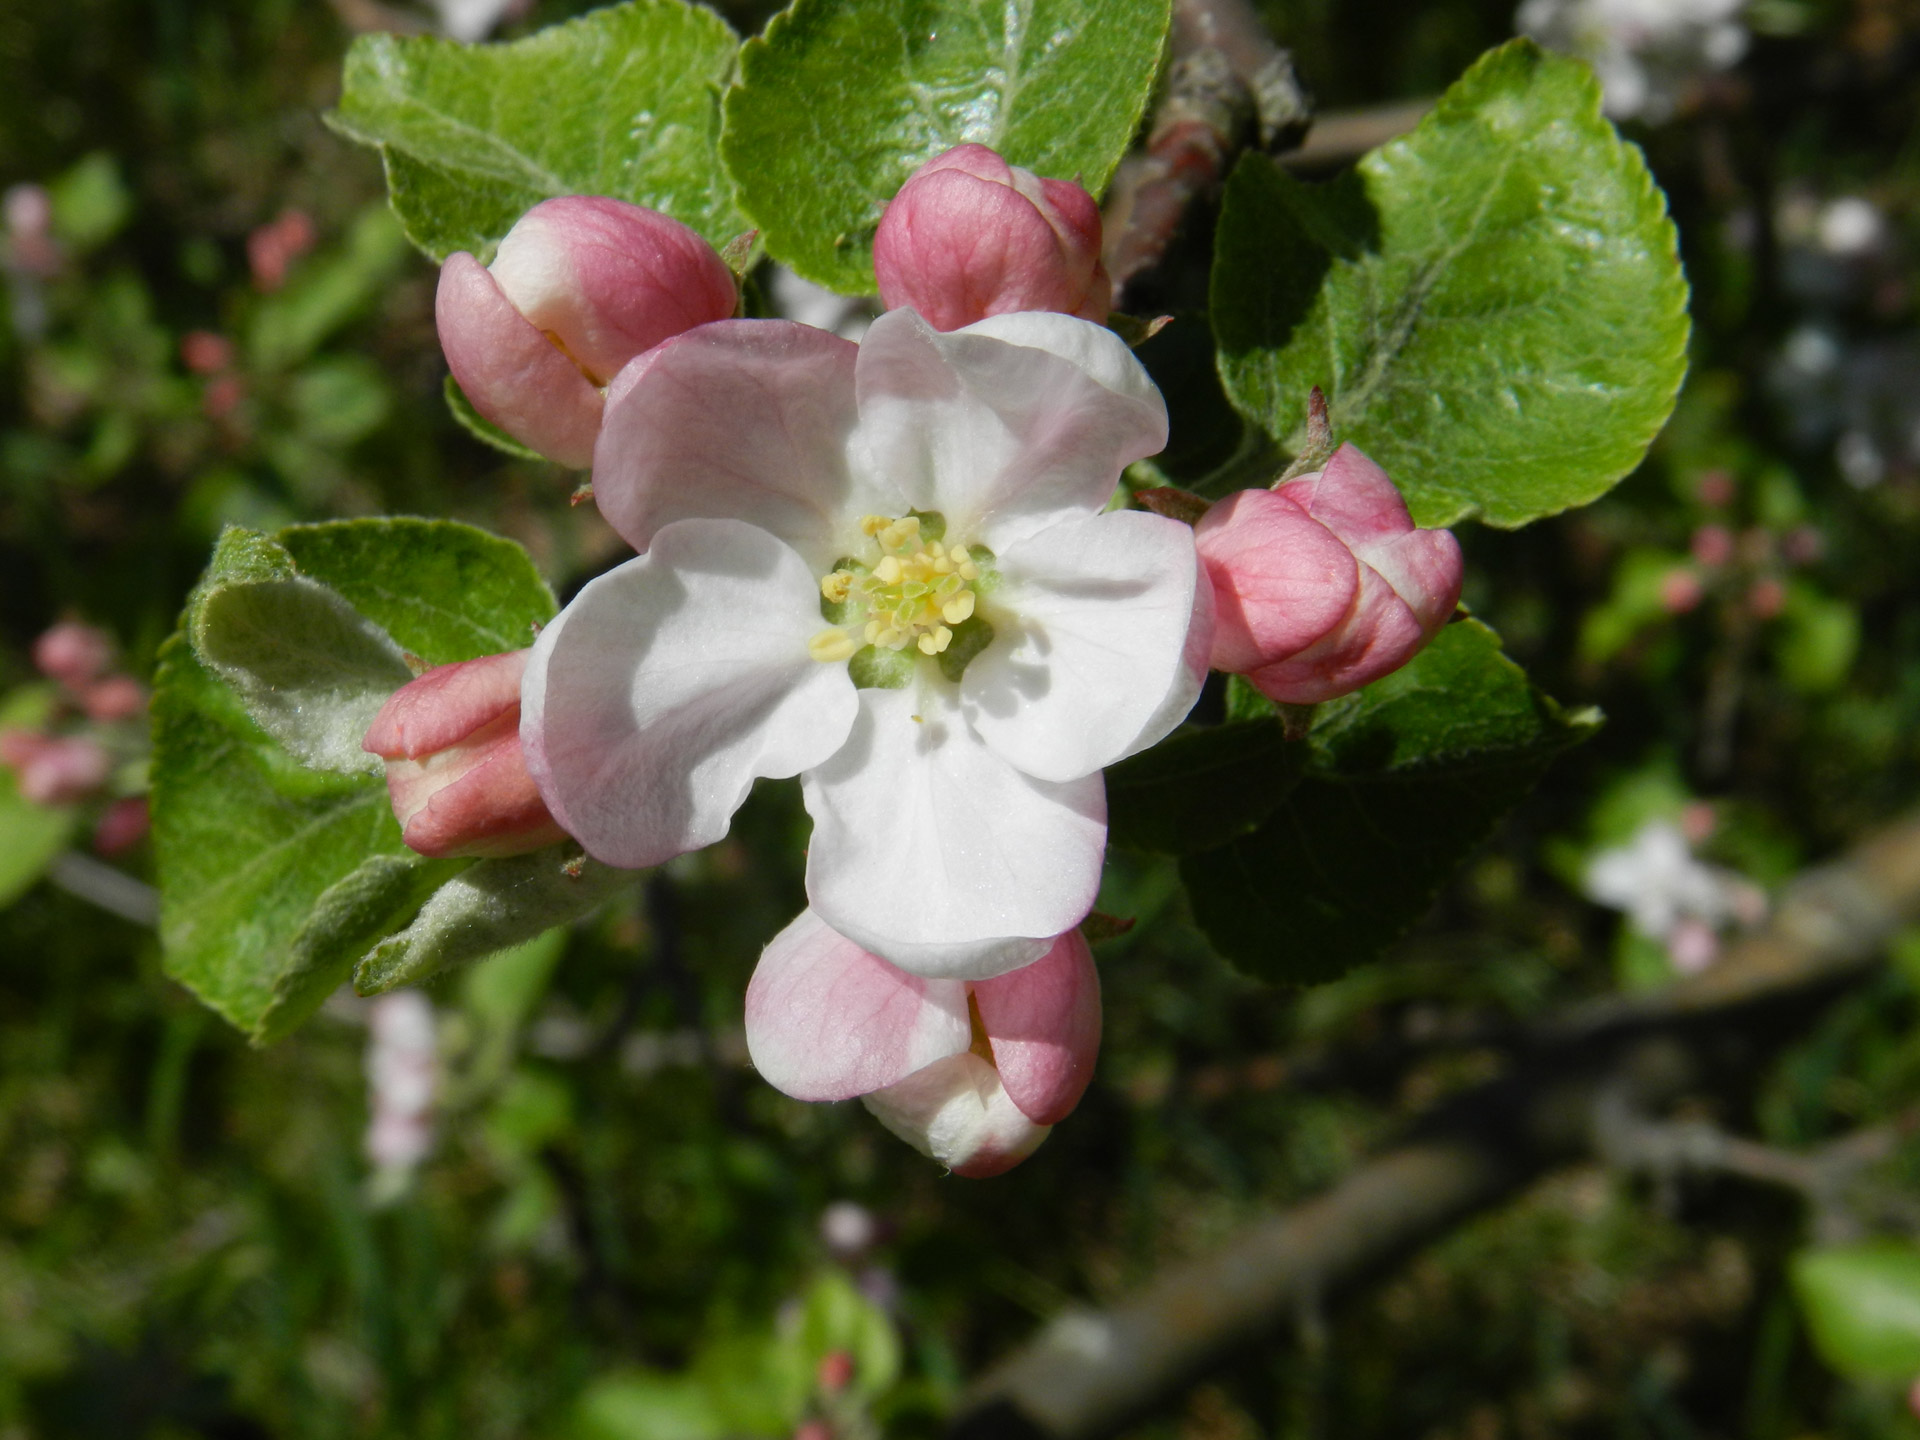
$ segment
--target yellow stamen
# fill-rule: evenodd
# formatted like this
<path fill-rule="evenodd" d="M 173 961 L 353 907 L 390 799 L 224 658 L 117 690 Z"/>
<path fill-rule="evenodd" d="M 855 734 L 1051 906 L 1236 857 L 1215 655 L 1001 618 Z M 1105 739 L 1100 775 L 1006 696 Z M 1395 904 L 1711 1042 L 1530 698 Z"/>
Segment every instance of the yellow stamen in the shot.
<path fill-rule="evenodd" d="M 808 641 L 808 650 L 810 657 L 825 664 L 850 658 L 857 647 L 844 629 L 830 628 L 817 633 Z"/>

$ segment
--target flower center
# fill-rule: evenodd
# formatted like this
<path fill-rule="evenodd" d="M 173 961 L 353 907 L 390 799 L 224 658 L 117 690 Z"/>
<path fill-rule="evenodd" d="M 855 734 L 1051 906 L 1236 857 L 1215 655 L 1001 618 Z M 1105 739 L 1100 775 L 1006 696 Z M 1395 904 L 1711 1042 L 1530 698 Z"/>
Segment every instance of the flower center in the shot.
<path fill-rule="evenodd" d="M 954 629 L 973 618 L 981 569 L 968 546 L 942 544 L 944 525 L 937 517 L 912 514 L 899 518 L 872 515 L 862 518 L 861 529 L 872 541 L 867 557 L 846 557 L 820 580 L 827 616 L 838 623 L 813 635 L 808 652 L 822 663 L 849 659 L 864 646 L 896 654 L 912 648 L 929 657 L 943 655 L 954 642 Z"/>

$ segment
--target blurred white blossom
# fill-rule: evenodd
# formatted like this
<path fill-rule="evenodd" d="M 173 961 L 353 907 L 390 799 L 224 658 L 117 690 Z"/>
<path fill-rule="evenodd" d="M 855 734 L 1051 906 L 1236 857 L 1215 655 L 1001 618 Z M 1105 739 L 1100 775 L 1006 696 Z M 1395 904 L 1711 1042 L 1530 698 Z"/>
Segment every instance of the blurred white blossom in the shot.
<path fill-rule="evenodd" d="M 432 7 L 439 17 L 442 33 L 455 40 L 470 43 L 485 39 L 500 23 L 525 13 L 530 7 L 529 0 L 432 0 Z"/>
<path fill-rule="evenodd" d="M 877 312 L 871 299 L 844 296 L 811 282 L 783 266 L 770 266 L 769 294 L 780 315 L 796 322 L 829 331 L 845 339 L 857 342 L 861 339 Z"/>
<path fill-rule="evenodd" d="M 434 1137 L 434 1109 L 440 1076 L 434 1009 L 430 1001 L 417 990 L 402 990 L 380 996 L 368 1008 L 369 1042 L 364 1062 L 369 1086 L 371 1116 L 364 1151 L 377 1172 L 374 1186 L 382 1193 L 397 1192 L 432 1149 Z"/>
<path fill-rule="evenodd" d="M 1606 113 L 1616 118 L 1638 118 L 1657 123 L 1671 115 L 1688 83 L 1699 74 L 1727 69 L 1742 59 L 1748 44 L 1748 31 L 1739 19 L 1747 0 L 1525 0 L 1516 14 L 1516 29 L 1545 45 L 1579 56 L 1593 66 L 1603 85 Z"/>
<path fill-rule="evenodd" d="M 1583 878 L 1586 895 L 1597 903 L 1623 912 L 1636 932 L 1665 946 L 1676 968 L 1687 974 L 1706 968 L 1718 956 L 1720 931 L 1732 925 L 1751 926 L 1763 918 L 1768 904 L 1761 889 L 1730 870 L 1705 864 L 1694 856 L 1686 834 L 1674 822 L 1656 819 L 1645 824 L 1626 845 L 1600 851 L 1591 857 Z"/>

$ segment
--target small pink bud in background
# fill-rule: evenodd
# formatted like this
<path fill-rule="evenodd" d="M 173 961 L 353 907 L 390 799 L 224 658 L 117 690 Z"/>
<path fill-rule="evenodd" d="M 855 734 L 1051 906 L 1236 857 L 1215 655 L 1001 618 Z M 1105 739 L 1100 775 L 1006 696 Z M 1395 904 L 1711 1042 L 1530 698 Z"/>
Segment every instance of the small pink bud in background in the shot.
<path fill-rule="evenodd" d="M 1689 612 L 1699 605 L 1704 596 L 1704 588 L 1698 576 L 1690 568 L 1676 567 L 1661 578 L 1658 592 L 1660 605 L 1669 613 L 1677 615 Z"/>
<path fill-rule="evenodd" d="M 1736 488 L 1734 478 L 1727 471 L 1709 471 L 1698 479 L 1696 493 L 1703 504 L 1717 508 L 1729 505 L 1733 500 Z"/>
<path fill-rule="evenodd" d="M 1723 525 L 1709 524 L 1698 527 L 1691 537 L 1690 550 L 1695 561 L 1703 566 L 1714 568 L 1727 564 L 1733 557 L 1735 547 L 1732 533 Z"/>
<path fill-rule="evenodd" d="M 90 719 L 102 723 L 134 718 L 145 712 L 149 697 L 145 687 L 129 676 L 115 674 L 106 677 L 78 692 L 82 708 Z"/>
<path fill-rule="evenodd" d="M 181 362 L 193 374 L 210 375 L 226 369 L 233 361 L 233 345 L 226 338 L 212 331 L 196 330 L 183 335 L 180 345 Z"/>
<path fill-rule="evenodd" d="M 827 1101 L 859 1097 L 887 1128 L 957 1174 L 978 1178 L 1000 1174 L 1026 1158 L 1076 1106 L 1092 1076 L 1101 1025 L 1098 976 L 1085 940 L 1077 930 L 1060 936 L 1044 956 L 1024 968 L 982 981 L 935 980 L 909 975 L 836 933 L 808 909 L 767 945 L 745 996 L 747 1039 L 753 1064 L 772 1085 L 800 1100 Z"/>
<path fill-rule="evenodd" d="M 823 1356 L 818 1366 L 817 1379 L 820 1390 L 827 1395 L 834 1395 L 844 1390 L 855 1376 L 855 1362 L 853 1356 L 845 1350 L 833 1350 Z"/>
<path fill-rule="evenodd" d="M 51 627 L 37 638 L 33 647 L 33 663 L 44 674 L 76 690 L 83 688 L 105 673 L 113 658 L 113 643 L 106 633 L 94 627 L 66 620 Z"/>
<path fill-rule="evenodd" d="M 112 772 L 112 758 L 101 745 L 83 737 L 50 737 L 21 729 L 0 733 L 0 761 L 16 771 L 18 791 L 23 798 L 40 805 L 66 805 L 91 797 L 105 785 Z"/>
<path fill-rule="evenodd" d="M 253 280 L 257 289 L 267 294 L 280 289 L 285 283 L 293 263 L 313 248 L 318 238 L 311 218 L 304 211 L 289 209 L 271 222 L 257 228 L 249 234 L 246 247 Z"/>
<path fill-rule="evenodd" d="M 362 748 L 386 759 L 389 795 L 407 846 L 431 857 L 512 855 L 536 850 L 566 837 L 545 806 L 528 771 L 520 741 L 520 684 L 529 651 L 521 650 L 433 668 L 394 693 L 367 732 Z"/>
<path fill-rule="evenodd" d="M 1784 608 L 1786 600 L 1786 589 L 1780 580 L 1769 576 L 1756 581 L 1749 590 L 1747 600 L 1748 609 L 1757 619 L 1766 620 L 1777 617 Z"/>
<path fill-rule="evenodd" d="M 1815 563 L 1824 556 L 1826 545 L 1824 534 L 1816 527 L 1809 525 L 1802 525 L 1791 530 L 1781 539 L 1780 548 L 1783 558 L 1793 565 L 1806 565 Z"/>
<path fill-rule="evenodd" d="M 602 390 L 627 362 L 673 336 L 734 314 L 738 292 L 732 273 L 711 246 L 682 223 L 650 209 L 603 197 L 567 196 L 538 203 L 507 233 L 490 268 L 463 251 L 449 257 L 442 269 L 435 309 L 441 343 L 456 381 L 478 412 L 534 450 L 578 469 L 590 465 L 603 410 Z"/>
<path fill-rule="evenodd" d="M 238 375 L 224 374 L 211 379 L 206 388 L 202 400 L 203 413 L 211 420 L 218 421 L 227 418 L 238 408 L 245 395 L 244 383 Z"/>
<path fill-rule="evenodd" d="M 1241 490 L 1215 505 L 1195 528 L 1195 541 L 1215 592 L 1216 618 L 1211 668 L 1245 675 L 1263 694 L 1280 703 L 1311 704 L 1346 694 L 1404 665 L 1444 625 L 1457 604 L 1463 578 L 1462 552 L 1449 531 L 1416 529 L 1400 494 L 1382 469 L 1351 445 L 1341 445 L 1323 468 L 1273 490 Z"/>
<path fill-rule="evenodd" d="M 1720 946 L 1718 935 L 1712 926 L 1695 917 L 1687 916 L 1676 921 L 1666 938 L 1666 947 L 1675 970 L 1684 975 L 1698 974 L 1711 966 L 1719 954 Z"/>
<path fill-rule="evenodd" d="M 874 266 L 879 289 L 887 308 L 910 306 L 938 330 L 951 331 L 992 315 L 1016 311 L 1057 311 L 1104 324 L 1111 306 L 1112 286 L 1101 260 L 1101 220 L 1096 200 L 1076 182 L 1038 178 L 981 145 L 966 143 L 927 161 L 902 185 L 882 217 L 874 240 Z"/>
<path fill-rule="evenodd" d="M 0 199 L 0 215 L 10 233 L 16 238 L 47 236 L 51 230 L 53 211 L 50 193 L 42 186 L 30 182 L 9 187 Z"/>
<path fill-rule="evenodd" d="M 1679 818 L 1679 829 L 1690 845 L 1700 845 L 1710 838 L 1717 826 L 1717 816 L 1713 803 L 1705 801 L 1690 801 L 1682 808 Z"/>
<path fill-rule="evenodd" d="M 144 840 L 150 828 L 150 813 L 146 796 L 133 796 L 114 801 L 101 816 L 94 829 L 92 844 L 98 854 L 110 858 L 123 854 Z"/>
<path fill-rule="evenodd" d="M 1916 1418 L 1920 1420 L 1920 1379 L 1916 1379 L 1908 1391 L 1908 1403 L 1910 1411 Z"/>
<path fill-rule="evenodd" d="M 801 1423 L 793 1433 L 792 1440 L 834 1440 L 834 1432 L 824 1420 L 812 1419 Z"/>

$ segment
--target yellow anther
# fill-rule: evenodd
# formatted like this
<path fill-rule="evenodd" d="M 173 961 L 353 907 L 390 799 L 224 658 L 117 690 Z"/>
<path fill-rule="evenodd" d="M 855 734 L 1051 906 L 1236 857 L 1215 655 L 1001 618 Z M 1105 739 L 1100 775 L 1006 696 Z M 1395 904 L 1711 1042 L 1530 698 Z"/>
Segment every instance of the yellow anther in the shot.
<path fill-rule="evenodd" d="M 965 581 L 970 582 L 979 579 L 979 570 L 977 565 L 969 560 L 959 565 L 956 573 Z"/>
<path fill-rule="evenodd" d="M 852 639 L 842 628 L 828 628 L 817 633 L 808 641 L 808 652 L 813 659 L 825 663 L 849 659 L 857 648 Z"/>
<path fill-rule="evenodd" d="M 881 585 L 890 587 L 900 583 L 902 576 L 902 566 L 896 557 L 890 555 L 885 557 L 874 567 L 873 576 Z"/>
<path fill-rule="evenodd" d="M 966 546 L 954 545 L 948 552 L 949 559 L 957 565 L 970 559 L 970 553 Z"/>
<path fill-rule="evenodd" d="M 822 578 L 821 591 L 824 598 L 831 603 L 837 604 L 844 603 L 849 595 L 853 580 L 852 575 L 843 570 L 837 570 Z"/>
<path fill-rule="evenodd" d="M 975 606 L 975 594 L 970 590 L 964 590 L 941 606 L 941 617 L 950 625 L 957 625 L 965 621 L 973 614 Z"/>
<path fill-rule="evenodd" d="M 876 515 L 863 516 L 860 522 L 860 529 L 866 536 L 875 536 L 891 523 L 888 517 Z"/>

